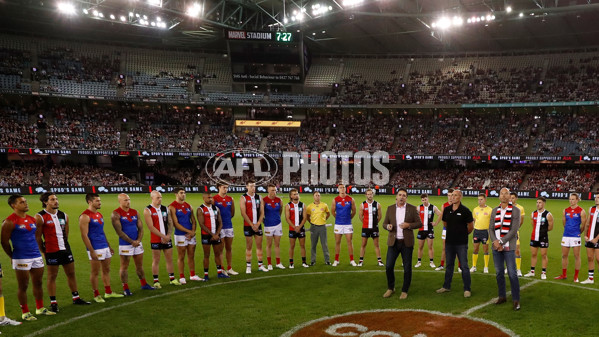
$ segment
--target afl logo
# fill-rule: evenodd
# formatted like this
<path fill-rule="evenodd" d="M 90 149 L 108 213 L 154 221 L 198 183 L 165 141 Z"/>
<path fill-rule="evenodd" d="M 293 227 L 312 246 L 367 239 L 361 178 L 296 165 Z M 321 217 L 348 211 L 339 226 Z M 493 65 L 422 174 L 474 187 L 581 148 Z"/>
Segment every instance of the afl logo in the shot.
<path fill-rule="evenodd" d="M 241 187 L 245 186 L 244 172 L 247 172 L 254 176 L 256 185 L 263 185 L 275 177 L 278 171 L 278 165 L 276 160 L 268 154 L 252 149 L 240 149 L 238 150 L 229 150 L 212 156 L 207 162 L 205 166 L 205 171 L 210 178 L 215 183 L 224 183 L 233 186 Z"/>
<path fill-rule="evenodd" d="M 459 336 L 472 335 L 475 330 L 486 336 L 516 336 L 514 332 L 493 322 L 477 318 L 473 318 L 432 311 L 420 310 L 396 310 L 390 309 L 348 313 L 331 317 L 326 317 L 305 323 L 283 334 L 282 337 L 317 336 L 358 336 L 363 337 L 386 336 L 400 337 L 451 336 Z"/>

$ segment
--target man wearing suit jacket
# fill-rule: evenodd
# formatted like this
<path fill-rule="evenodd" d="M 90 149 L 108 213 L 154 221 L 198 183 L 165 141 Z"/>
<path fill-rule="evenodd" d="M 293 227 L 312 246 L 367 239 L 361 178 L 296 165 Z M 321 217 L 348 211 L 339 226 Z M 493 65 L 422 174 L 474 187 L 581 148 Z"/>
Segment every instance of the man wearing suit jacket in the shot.
<path fill-rule="evenodd" d="M 422 224 L 416 207 L 406 203 L 407 199 L 407 190 L 403 189 L 399 189 L 396 198 L 396 204 L 389 206 L 387 210 L 383 224 L 383 228 L 389 231 L 388 242 L 387 241 L 388 249 L 386 259 L 386 272 L 388 288 L 383 297 L 388 299 L 395 291 L 395 279 L 394 268 L 397 258 L 401 253 L 404 267 L 404 279 L 400 299 L 405 299 L 411 283 L 412 273 L 412 256 L 414 244 L 414 238 L 413 229 L 418 229 Z"/>
<path fill-rule="evenodd" d="M 493 208 L 489 225 L 489 233 L 493 251 L 493 257 L 496 273 L 496 278 L 498 286 L 498 298 L 495 303 L 501 304 L 506 302 L 506 289 L 504 273 L 504 260 L 507 267 L 512 294 L 513 306 L 514 310 L 520 310 L 520 288 L 516 268 L 515 252 L 517 245 L 517 233 L 520 227 L 521 216 L 518 208 L 510 202 L 510 191 L 506 188 L 502 188 L 499 197 L 501 204 L 497 207 Z"/>

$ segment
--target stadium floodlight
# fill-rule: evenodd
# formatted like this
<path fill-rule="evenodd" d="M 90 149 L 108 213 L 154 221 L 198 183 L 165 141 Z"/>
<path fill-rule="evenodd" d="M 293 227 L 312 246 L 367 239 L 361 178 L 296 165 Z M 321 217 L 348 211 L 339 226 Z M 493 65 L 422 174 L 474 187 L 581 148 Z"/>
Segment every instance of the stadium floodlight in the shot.
<path fill-rule="evenodd" d="M 195 18 L 199 17 L 203 10 L 202 6 L 198 3 L 196 2 L 189 6 L 186 12 L 187 15 Z"/>
<path fill-rule="evenodd" d="M 462 26 L 463 24 L 463 19 L 461 17 L 455 16 L 454 15 L 453 21 L 453 25 L 456 26 Z"/>
<path fill-rule="evenodd" d="M 343 6 L 345 6 L 350 7 L 359 5 L 363 3 L 363 0 L 344 0 L 343 2 Z"/>
<path fill-rule="evenodd" d="M 120 21 L 122 22 L 126 22 L 126 17 L 122 15 L 120 17 Z"/>
<path fill-rule="evenodd" d="M 285 24 L 289 23 L 288 22 L 288 21 L 287 17 L 284 17 L 283 22 Z"/>
<path fill-rule="evenodd" d="M 332 10 L 332 6 L 328 6 L 328 7 L 318 3 L 317 4 L 313 4 L 311 8 L 312 8 L 312 15 L 315 16 L 323 15 Z"/>
<path fill-rule="evenodd" d="M 525 14 L 521 12 L 520 14 L 519 12 L 519 17 L 523 17 L 524 15 Z"/>
<path fill-rule="evenodd" d="M 451 20 L 446 17 L 443 17 L 437 21 L 437 26 L 442 30 L 448 29 L 451 25 Z"/>
<path fill-rule="evenodd" d="M 507 6 L 506 8 L 506 12 L 509 13 L 513 12 L 512 11 L 512 7 L 511 6 Z"/>
<path fill-rule="evenodd" d="M 99 17 L 104 18 L 104 14 L 101 12 L 99 12 L 98 15 Z"/>
<path fill-rule="evenodd" d="M 83 11 L 82 9 L 83 13 L 87 15 L 88 13 L 89 15 L 89 13 L 88 9 L 83 9 Z"/>
<path fill-rule="evenodd" d="M 161 17 L 156 17 L 156 21 L 159 22 L 163 21 L 162 20 Z"/>
<path fill-rule="evenodd" d="M 152 27 L 155 27 L 156 25 L 157 24 L 153 21 L 150 23 Z"/>
<path fill-rule="evenodd" d="M 133 17 L 134 15 L 134 13 L 132 12 L 130 12 L 128 13 L 129 17 Z"/>
<path fill-rule="evenodd" d="M 70 15 L 75 15 L 76 13 L 76 9 L 74 5 L 72 3 L 68 2 L 59 2 L 57 5 L 58 11 L 63 14 Z"/>
<path fill-rule="evenodd" d="M 99 16 L 99 12 L 97 10 L 93 10 L 92 14 L 94 15 L 92 16 L 98 17 Z"/>
<path fill-rule="evenodd" d="M 147 3 L 152 6 L 161 7 L 162 7 L 162 0 L 147 0 Z"/>
<path fill-rule="evenodd" d="M 114 14 L 110 14 L 110 19 L 115 20 L 115 18 L 116 18 Z"/>

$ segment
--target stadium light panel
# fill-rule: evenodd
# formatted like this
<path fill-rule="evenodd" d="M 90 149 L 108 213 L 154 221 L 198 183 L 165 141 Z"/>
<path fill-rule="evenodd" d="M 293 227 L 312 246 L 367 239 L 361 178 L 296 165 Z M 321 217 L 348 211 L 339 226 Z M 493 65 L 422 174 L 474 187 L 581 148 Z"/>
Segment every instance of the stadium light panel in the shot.
<path fill-rule="evenodd" d="M 152 6 L 161 7 L 162 7 L 162 0 L 147 0 L 147 3 Z"/>
<path fill-rule="evenodd" d="M 187 15 L 195 18 L 199 17 L 203 10 L 202 11 L 202 6 L 198 3 L 196 2 L 189 6 L 186 12 Z"/>
<path fill-rule="evenodd" d="M 115 18 L 116 18 L 114 14 L 110 14 L 110 19 L 115 20 Z"/>
<path fill-rule="evenodd" d="M 71 15 L 75 15 L 76 13 L 76 9 L 74 5 L 72 3 L 68 2 L 59 2 L 57 5 L 58 11 L 62 13 L 62 14 Z"/>
<path fill-rule="evenodd" d="M 159 22 L 163 21 L 162 20 L 161 17 L 156 17 L 156 21 Z"/>
<path fill-rule="evenodd" d="M 344 0 L 343 2 L 343 6 L 345 6 L 350 7 L 359 5 L 363 3 L 363 0 Z"/>
<path fill-rule="evenodd" d="M 525 14 L 521 12 L 520 14 L 519 12 L 519 17 L 523 17 L 524 15 Z"/>
<path fill-rule="evenodd" d="M 82 10 L 85 15 L 89 14 L 89 11 L 86 9 L 84 9 Z"/>
<path fill-rule="evenodd" d="M 512 11 L 512 7 L 511 6 L 507 6 L 506 8 L 506 12 L 509 13 L 513 12 Z"/>
<path fill-rule="evenodd" d="M 126 22 L 126 17 L 121 15 L 120 17 L 120 21 L 122 22 Z"/>
<path fill-rule="evenodd" d="M 99 12 L 97 10 L 93 10 L 92 14 L 94 15 L 92 16 L 97 16 L 95 17 L 99 16 Z"/>
<path fill-rule="evenodd" d="M 104 14 L 101 12 L 99 12 L 98 15 L 99 17 L 104 18 Z"/>
<path fill-rule="evenodd" d="M 153 27 L 157 26 L 155 25 L 157 24 L 153 21 L 149 24 Z"/>

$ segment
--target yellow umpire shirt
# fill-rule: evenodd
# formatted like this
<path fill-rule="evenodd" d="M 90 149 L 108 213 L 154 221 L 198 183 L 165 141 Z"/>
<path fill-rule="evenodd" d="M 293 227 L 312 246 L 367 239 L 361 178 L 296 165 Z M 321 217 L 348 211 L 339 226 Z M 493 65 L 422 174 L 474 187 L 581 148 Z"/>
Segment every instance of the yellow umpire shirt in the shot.
<path fill-rule="evenodd" d="M 474 227 L 477 230 L 488 230 L 491 216 L 492 208 L 488 206 L 482 208 L 479 206 L 475 207 L 472 212 L 474 220 L 475 220 Z"/>
<path fill-rule="evenodd" d="M 330 213 L 329 208 L 327 204 L 321 201 L 318 205 L 312 203 L 307 206 L 307 213 L 309 222 L 314 225 L 326 225 L 326 212 Z"/>

